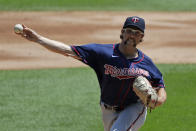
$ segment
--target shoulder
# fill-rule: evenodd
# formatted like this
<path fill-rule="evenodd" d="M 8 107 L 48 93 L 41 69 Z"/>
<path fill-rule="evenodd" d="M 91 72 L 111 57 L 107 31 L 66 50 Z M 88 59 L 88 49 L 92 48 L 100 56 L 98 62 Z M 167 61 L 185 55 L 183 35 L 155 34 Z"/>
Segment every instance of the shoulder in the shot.
<path fill-rule="evenodd" d="M 150 71 L 154 72 L 155 70 L 155 72 L 159 72 L 159 69 L 158 68 L 151 58 L 144 53 L 140 50 L 138 51 L 143 54 L 143 63 L 142 64 Z"/>
<path fill-rule="evenodd" d="M 95 50 L 100 49 L 109 48 L 113 48 L 113 45 L 115 44 L 100 44 L 94 43 L 90 43 L 88 44 L 80 45 L 80 47 L 86 48 L 90 48 Z"/>
<path fill-rule="evenodd" d="M 138 51 L 141 55 L 142 53 L 143 61 L 145 61 L 145 63 L 150 64 L 154 64 L 151 58 L 145 54 L 145 53 L 138 49 Z"/>
<path fill-rule="evenodd" d="M 111 55 L 114 49 L 115 44 L 105 44 L 89 43 L 91 44 L 87 44 L 75 46 L 71 46 L 72 50 L 73 51 L 79 56 L 83 55 L 84 56 L 92 57 L 94 56 L 98 57 L 96 56 L 102 56 L 100 57 Z"/>
<path fill-rule="evenodd" d="M 115 44 L 101 44 L 94 43 L 90 44 L 83 45 L 84 48 L 86 48 L 93 50 L 91 51 L 103 53 L 106 52 L 104 53 L 108 52 L 113 51 L 114 45 Z"/>
<path fill-rule="evenodd" d="M 100 44 L 94 43 L 92 44 L 87 44 L 87 46 L 95 47 L 93 48 L 96 49 L 100 49 L 98 48 L 105 49 L 110 49 L 114 47 L 114 44 Z"/>

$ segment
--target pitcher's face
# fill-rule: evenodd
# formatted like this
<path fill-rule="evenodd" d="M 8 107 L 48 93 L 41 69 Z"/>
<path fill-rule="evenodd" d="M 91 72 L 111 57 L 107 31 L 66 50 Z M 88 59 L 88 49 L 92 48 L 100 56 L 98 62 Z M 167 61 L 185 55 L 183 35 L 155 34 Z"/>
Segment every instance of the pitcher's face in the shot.
<path fill-rule="evenodd" d="M 133 45 L 135 48 L 141 41 L 142 43 L 143 36 L 144 38 L 144 33 L 139 30 L 134 29 L 130 28 L 126 28 L 121 30 L 121 35 L 122 43 L 124 43 L 126 45 L 130 44 L 128 45 Z"/>

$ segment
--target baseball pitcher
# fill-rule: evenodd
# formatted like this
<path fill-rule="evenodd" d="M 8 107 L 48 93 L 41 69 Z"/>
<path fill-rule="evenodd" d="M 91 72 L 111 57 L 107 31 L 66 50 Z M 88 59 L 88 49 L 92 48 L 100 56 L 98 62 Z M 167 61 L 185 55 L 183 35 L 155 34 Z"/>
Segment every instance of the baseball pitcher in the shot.
<path fill-rule="evenodd" d="M 95 72 L 97 76 L 100 87 L 101 93 L 100 101 L 100 105 L 102 113 L 102 118 L 105 131 L 137 131 L 144 123 L 146 118 L 147 112 L 147 108 L 154 109 L 159 106 L 163 104 L 166 100 L 166 94 L 165 87 L 162 75 L 159 70 L 149 57 L 136 47 L 137 45 L 143 41 L 145 30 L 145 23 L 144 19 L 136 16 L 126 18 L 120 34 L 121 42 L 112 44 L 100 44 L 94 43 L 78 46 L 70 46 L 61 42 L 51 40 L 40 35 L 31 29 L 23 25 L 23 31 L 19 35 L 31 41 L 38 43 L 43 46 L 52 51 L 66 56 L 70 56 L 78 60 L 83 62 L 91 67 Z"/>

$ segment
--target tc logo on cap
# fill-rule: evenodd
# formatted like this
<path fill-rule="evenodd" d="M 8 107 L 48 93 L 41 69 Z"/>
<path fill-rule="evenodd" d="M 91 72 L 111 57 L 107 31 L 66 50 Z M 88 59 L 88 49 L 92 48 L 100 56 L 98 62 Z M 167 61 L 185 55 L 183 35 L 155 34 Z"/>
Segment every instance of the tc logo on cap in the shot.
<path fill-rule="evenodd" d="M 132 22 L 135 23 L 139 22 L 139 18 L 135 17 L 133 19 L 132 17 Z"/>

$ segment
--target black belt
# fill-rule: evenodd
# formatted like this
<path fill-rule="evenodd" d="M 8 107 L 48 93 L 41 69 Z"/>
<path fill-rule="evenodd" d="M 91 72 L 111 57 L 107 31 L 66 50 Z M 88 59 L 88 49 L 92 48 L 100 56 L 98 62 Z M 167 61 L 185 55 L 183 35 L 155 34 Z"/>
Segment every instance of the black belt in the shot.
<path fill-rule="evenodd" d="M 114 111 L 118 112 L 123 110 L 124 108 L 123 107 L 115 106 L 111 106 L 102 102 L 101 103 L 104 107 L 105 109 Z"/>

